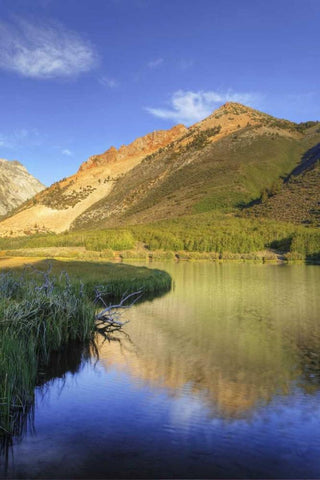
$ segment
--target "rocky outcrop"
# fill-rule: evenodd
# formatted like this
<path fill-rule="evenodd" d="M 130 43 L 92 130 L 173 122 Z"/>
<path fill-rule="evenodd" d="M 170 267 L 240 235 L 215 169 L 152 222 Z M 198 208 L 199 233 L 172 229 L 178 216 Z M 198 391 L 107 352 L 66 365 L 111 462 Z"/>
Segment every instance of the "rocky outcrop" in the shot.
<path fill-rule="evenodd" d="M 113 146 L 111 147 L 105 152 L 101 154 L 92 156 L 85 162 L 81 165 L 79 171 L 84 171 L 93 168 L 124 160 L 142 158 L 153 153 L 159 149 L 165 147 L 165 146 L 183 136 L 188 130 L 184 125 L 180 124 L 168 130 L 158 130 L 138 138 L 128 145 L 122 145 L 118 150 Z"/>
<path fill-rule="evenodd" d="M 28 172 L 26 168 L 19 162 L 15 160 L 13 161 L 9 161 L 4 159 L 0 159 L 0 215 L 5 215 L 18 206 L 45 188 L 45 186 Z"/>

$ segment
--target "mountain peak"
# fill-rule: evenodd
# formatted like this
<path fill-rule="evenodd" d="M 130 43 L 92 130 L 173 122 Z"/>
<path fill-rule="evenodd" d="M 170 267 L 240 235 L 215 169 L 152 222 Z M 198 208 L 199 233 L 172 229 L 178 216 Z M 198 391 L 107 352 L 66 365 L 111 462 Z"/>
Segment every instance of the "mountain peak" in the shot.
<path fill-rule="evenodd" d="M 236 102 L 226 102 L 205 119 L 187 129 L 184 125 L 177 125 L 168 130 L 157 130 L 138 138 L 129 144 L 118 147 L 113 146 L 100 155 L 94 155 L 80 167 L 78 173 L 61 181 L 40 193 L 14 214 L 1 222 L 0 235 L 21 234 L 26 231 L 37 232 L 35 222 L 47 231 L 59 232 L 74 228 L 86 228 L 121 225 L 127 222 L 141 223 L 174 215 L 180 216 L 192 211 L 195 206 L 200 209 L 214 208 L 218 205 L 233 205 L 233 198 L 237 203 L 250 201 L 258 195 L 264 185 L 264 170 L 270 167 L 272 181 L 288 169 L 288 165 L 296 166 L 307 140 L 313 142 L 313 135 L 307 135 L 292 122 L 282 120 Z M 5 162 L 21 172 L 22 168 L 12 162 Z M 292 145 L 298 145 L 293 156 Z"/>
<path fill-rule="evenodd" d="M 233 113 L 237 114 L 251 112 L 255 111 L 252 107 L 245 105 L 242 104 L 238 102 L 227 101 L 212 113 L 220 112 Z"/>
<path fill-rule="evenodd" d="M 252 108 L 236 102 L 227 102 L 212 112 L 209 116 L 192 126 L 191 129 L 195 128 L 202 130 L 219 127 L 220 129 L 220 135 L 215 136 L 215 140 L 223 136 L 246 126 L 249 124 L 257 124 L 264 114 Z"/>

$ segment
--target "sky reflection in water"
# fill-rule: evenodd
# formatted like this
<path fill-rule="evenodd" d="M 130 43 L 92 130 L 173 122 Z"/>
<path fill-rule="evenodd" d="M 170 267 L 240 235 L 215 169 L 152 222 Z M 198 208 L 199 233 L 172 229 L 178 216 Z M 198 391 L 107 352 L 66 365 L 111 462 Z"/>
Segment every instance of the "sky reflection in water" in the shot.
<path fill-rule="evenodd" d="M 52 381 L 46 389 L 37 391 L 35 414 L 35 434 L 26 434 L 11 450 L 8 471 L 8 477 L 75 477 L 80 478 L 127 477 L 184 477 L 315 478 L 320 476 L 320 398 L 319 387 L 320 363 L 319 286 L 320 270 L 312 266 L 217 265 L 201 262 L 157 265 L 171 273 L 175 281 L 174 291 L 164 297 L 136 306 L 127 314 L 131 321 L 117 341 L 103 343 L 98 339 L 100 361 L 84 362 L 78 373 L 67 373 L 65 378 Z"/>

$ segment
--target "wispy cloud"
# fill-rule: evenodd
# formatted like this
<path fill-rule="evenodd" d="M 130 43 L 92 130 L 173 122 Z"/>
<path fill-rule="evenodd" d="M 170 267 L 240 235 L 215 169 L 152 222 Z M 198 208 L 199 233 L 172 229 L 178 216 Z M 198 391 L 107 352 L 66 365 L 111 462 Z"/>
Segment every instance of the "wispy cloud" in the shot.
<path fill-rule="evenodd" d="M 253 106 L 258 99 L 258 95 L 251 93 L 237 93 L 230 90 L 226 92 L 210 91 L 187 91 L 179 90 L 174 92 L 169 102 L 169 108 L 155 108 L 147 107 L 146 110 L 154 116 L 165 119 L 169 119 L 188 124 L 196 122 L 208 116 L 216 108 L 221 104 L 228 101 L 237 102 Z"/>
<path fill-rule="evenodd" d="M 119 85 L 118 81 L 113 78 L 112 78 L 105 76 L 101 76 L 103 77 L 99 77 L 98 82 L 105 87 L 110 88 L 115 88 L 119 86 Z"/>
<path fill-rule="evenodd" d="M 22 128 L 9 133 L 0 133 L 0 146 L 4 148 L 15 149 L 24 146 L 37 146 L 41 144 L 43 139 L 38 130 L 34 128 L 30 129 Z"/>
<path fill-rule="evenodd" d="M 163 64 L 164 60 L 163 58 L 159 58 L 152 60 L 148 62 L 148 67 L 152 69 L 153 69 L 157 68 Z"/>
<path fill-rule="evenodd" d="M 68 149 L 63 149 L 61 153 L 66 156 L 73 156 L 73 152 Z"/>
<path fill-rule="evenodd" d="M 0 57 L 0 68 L 4 70 L 12 71 L 26 77 L 41 79 L 45 79 L 61 77 L 71 77 L 90 70 L 94 67 L 97 61 L 97 56 L 91 45 L 76 33 L 68 30 L 61 25 L 56 23 L 44 24 L 36 24 L 23 20 L 19 19 L 12 23 L 0 22 L 0 42 L 1 46 Z"/>

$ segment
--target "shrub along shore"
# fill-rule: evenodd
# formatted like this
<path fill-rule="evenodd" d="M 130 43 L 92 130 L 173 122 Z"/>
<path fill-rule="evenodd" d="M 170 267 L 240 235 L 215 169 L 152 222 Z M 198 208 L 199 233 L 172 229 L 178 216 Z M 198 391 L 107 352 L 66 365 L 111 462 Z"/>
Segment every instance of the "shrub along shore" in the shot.
<path fill-rule="evenodd" d="M 171 285 L 171 278 L 166 272 L 121 264 L 86 264 L 76 265 L 53 261 L 49 269 L 47 262 L 36 262 L 36 269 L 32 267 L 0 273 L 0 437 L 20 433 L 24 414 L 32 403 L 39 369 L 47 364 L 52 353 L 75 342 L 82 343 L 92 341 L 95 333 L 95 312 L 97 307 L 94 303 L 94 288 L 98 285 L 106 288 L 107 294 L 113 297 L 142 288 L 146 294 L 167 291 Z"/>
<path fill-rule="evenodd" d="M 305 260 L 312 263 L 320 261 L 320 233 L 319 228 L 280 222 L 268 219 L 248 218 L 216 212 L 211 212 L 143 225 L 128 226 L 124 229 L 92 230 L 88 231 L 72 231 L 60 234 L 39 234 L 21 237 L 0 238 L 0 249 L 3 255 L 48 256 L 65 256 L 69 258 L 102 258 L 143 259 L 151 257 L 155 259 L 176 258 L 202 258 L 214 260 L 259 260 L 266 256 L 258 252 L 268 252 L 268 257 L 272 256 L 271 250 L 283 253 L 285 260 Z M 51 252 L 44 250 L 52 248 Z"/>

